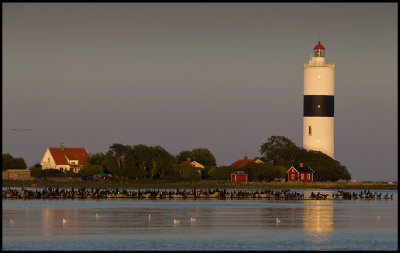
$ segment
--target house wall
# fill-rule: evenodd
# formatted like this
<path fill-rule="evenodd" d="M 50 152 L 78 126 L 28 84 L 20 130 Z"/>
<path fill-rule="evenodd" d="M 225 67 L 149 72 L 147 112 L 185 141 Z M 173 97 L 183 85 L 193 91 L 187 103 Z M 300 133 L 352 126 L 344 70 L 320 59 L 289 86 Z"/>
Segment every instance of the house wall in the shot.
<path fill-rule="evenodd" d="M 288 172 L 288 181 L 293 182 L 298 181 L 299 174 L 297 170 L 292 167 L 291 168 Z M 292 176 L 292 175 L 294 175 L 294 180 Z"/>
<path fill-rule="evenodd" d="M 313 182 L 313 173 L 300 173 L 299 181 L 302 182 Z M 310 179 L 308 179 L 307 175 L 310 175 Z M 302 176 L 303 174 L 303 178 L 302 180 Z"/>
<path fill-rule="evenodd" d="M 247 182 L 247 175 L 231 175 L 231 182 Z"/>
<path fill-rule="evenodd" d="M 47 148 L 40 164 L 41 165 L 43 170 L 46 169 L 52 169 L 56 168 L 56 164 L 48 148 Z"/>

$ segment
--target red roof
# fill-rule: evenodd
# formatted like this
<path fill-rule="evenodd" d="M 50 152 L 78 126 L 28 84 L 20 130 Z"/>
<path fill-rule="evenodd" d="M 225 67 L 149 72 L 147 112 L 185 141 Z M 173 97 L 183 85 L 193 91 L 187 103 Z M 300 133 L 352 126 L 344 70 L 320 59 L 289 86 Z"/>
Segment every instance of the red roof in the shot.
<path fill-rule="evenodd" d="M 63 150 L 62 152 L 60 147 L 50 147 L 49 150 L 54 160 L 57 165 L 67 165 L 69 164 L 67 159 L 66 158 L 67 156 L 69 160 L 78 160 L 78 165 L 82 165 L 86 160 L 88 154 L 85 148 L 64 148 L 64 152 Z"/>
<path fill-rule="evenodd" d="M 314 49 L 326 49 L 324 47 L 320 42 L 319 40 L 318 45 L 315 46 Z"/>
<path fill-rule="evenodd" d="M 246 157 L 245 155 L 244 159 L 237 160 L 237 161 L 230 165 L 232 167 L 241 168 L 245 166 L 248 162 L 253 162 L 257 160 L 258 159 L 248 159 L 247 155 Z"/>

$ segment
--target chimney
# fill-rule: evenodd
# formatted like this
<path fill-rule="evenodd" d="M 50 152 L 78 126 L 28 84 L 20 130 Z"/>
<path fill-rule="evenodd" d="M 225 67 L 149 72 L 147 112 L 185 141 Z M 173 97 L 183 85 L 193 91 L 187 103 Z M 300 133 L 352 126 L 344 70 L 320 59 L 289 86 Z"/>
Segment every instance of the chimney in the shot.
<path fill-rule="evenodd" d="M 60 149 L 61 147 L 61 151 L 64 151 L 64 143 L 62 143 Z"/>
<path fill-rule="evenodd" d="M 248 156 L 244 156 L 244 160 L 248 160 Z"/>
<path fill-rule="evenodd" d="M 300 167 L 303 167 L 303 163 L 300 163 Z"/>
<path fill-rule="evenodd" d="M 187 158 L 187 161 L 190 162 L 191 160 L 191 158 Z"/>

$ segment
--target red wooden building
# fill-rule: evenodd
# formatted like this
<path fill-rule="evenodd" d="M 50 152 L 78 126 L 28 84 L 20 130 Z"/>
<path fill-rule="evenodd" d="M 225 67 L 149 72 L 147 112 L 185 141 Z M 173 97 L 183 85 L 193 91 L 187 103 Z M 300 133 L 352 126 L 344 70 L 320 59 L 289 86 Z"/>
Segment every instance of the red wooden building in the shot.
<path fill-rule="evenodd" d="M 248 175 L 242 171 L 236 171 L 231 174 L 231 182 L 247 182 L 248 180 Z"/>
<path fill-rule="evenodd" d="M 291 182 L 313 182 L 314 180 L 314 175 L 313 177 L 314 172 L 309 166 L 302 163 L 300 163 L 299 166 L 293 166 L 286 172 L 288 175 L 288 181 Z"/>

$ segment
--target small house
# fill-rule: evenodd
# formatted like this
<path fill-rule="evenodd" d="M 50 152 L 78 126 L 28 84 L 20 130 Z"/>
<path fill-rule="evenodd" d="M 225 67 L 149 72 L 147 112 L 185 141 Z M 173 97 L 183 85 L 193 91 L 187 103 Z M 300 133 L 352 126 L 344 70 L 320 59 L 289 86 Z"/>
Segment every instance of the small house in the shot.
<path fill-rule="evenodd" d="M 288 175 L 288 181 L 291 182 L 313 182 L 314 180 L 314 176 L 313 176 L 315 172 L 307 165 L 306 165 L 303 163 L 299 163 L 299 166 L 293 166 L 286 172 Z"/>
<path fill-rule="evenodd" d="M 248 176 L 245 172 L 241 171 L 236 171 L 231 174 L 231 182 L 239 183 L 240 182 L 245 182 L 245 184 L 248 180 Z"/>
<path fill-rule="evenodd" d="M 189 167 L 195 168 L 201 175 L 201 170 L 205 168 L 206 167 L 196 161 L 191 161 L 191 158 L 187 158 L 187 160 L 185 161 L 180 162 L 179 164 L 182 165 L 191 166 Z"/>
<path fill-rule="evenodd" d="M 63 143 L 60 147 L 49 147 L 47 148 L 43 157 L 40 163 L 42 167 L 42 170 L 49 169 L 56 169 L 62 171 L 62 172 L 67 171 L 71 171 L 75 173 L 79 172 L 80 168 L 85 162 L 87 158 L 88 154 L 86 148 L 65 148 Z"/>
<path fill-rule="evenodd" d="M 264 163 L 259 159 L 248 159 L 248 156 L 244 156 L 244 159 L 240 159 L 236 161 L 229 166 L 237 168 L 243 168 L 247 163 L 251 162 L 260 163 Z"/>

